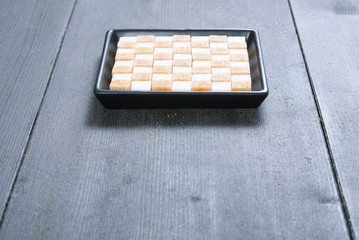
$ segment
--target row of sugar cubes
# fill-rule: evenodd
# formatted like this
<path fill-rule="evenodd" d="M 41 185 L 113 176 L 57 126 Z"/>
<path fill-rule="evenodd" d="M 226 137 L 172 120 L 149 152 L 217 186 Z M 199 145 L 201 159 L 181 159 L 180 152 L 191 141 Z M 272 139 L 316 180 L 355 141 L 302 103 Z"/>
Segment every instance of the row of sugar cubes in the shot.
<path fill-rule="evenodd" d="M 113 70 L 113 79 L 109 89 L 118 90 L 143 90 L 147 91 L 151 90 L 158 91 L 170 90 L 177 91 L 198 91 L 202 90 L 211 91 L 250 90 L 250 76 L 247 51 L 244 37 L 213 36 L 205 37 L 191 37 L 188 35 L 175 35 L 172 37 L 157 37 L 150 35 L 130 37 L 121 37 L 118 43 L 118 49 L 116 55 L 116 61 Z"/>

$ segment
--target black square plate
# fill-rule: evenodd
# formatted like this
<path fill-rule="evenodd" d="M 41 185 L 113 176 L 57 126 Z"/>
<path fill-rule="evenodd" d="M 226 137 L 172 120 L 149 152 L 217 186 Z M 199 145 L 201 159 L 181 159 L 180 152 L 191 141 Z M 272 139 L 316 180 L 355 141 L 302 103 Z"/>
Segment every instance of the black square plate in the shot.
<path fill-rule="evenodd" d="M 267 84 L 258 33 L 254 30 L 230 29 L 163 29 L 124 29 L 122 30 L 109 30 L 106 34 L 100 69 L 94 91 L 95 94 L 104 107 L 112 109 L 121 108 L 167 108 L 171 107 L 182 108 L 197 108 L 201 107 L 212 108 L 255 108 L 260 106 L 269 93 Z M 120 37 L 127 36 L 147 35 L 150 34 L 160 36 L 167 36 L 183 34 L 194 36 L 223 35 L 232 36 L 242 36 L 246 37 L 252 81 L 252 91 L 230 92 L 212 92 L 208 91 L 198 92 L 146 91 L 119 91 L 109 90 L 109 86 L 112 78 L 112 68 L 114 64 L 117 47 L 117 43 Z"/>

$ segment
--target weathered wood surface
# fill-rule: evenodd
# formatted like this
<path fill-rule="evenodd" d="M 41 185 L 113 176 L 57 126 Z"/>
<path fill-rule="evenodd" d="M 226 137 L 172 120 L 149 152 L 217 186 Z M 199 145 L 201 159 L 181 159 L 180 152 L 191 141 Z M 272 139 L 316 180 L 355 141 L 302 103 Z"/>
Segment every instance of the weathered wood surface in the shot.
<path fill-rule="evenodd" d="M 0 238 L 96 239 L 101 238 L 134 239 L 318 239 L 347 239 L 348 234 L 333 176 L 318 116 L 287 1 L 281 0 L 274 4 L 266 0 L 246 1 L 185 1 L 79 1 L 77 5 L 50 85 L 0 231 Z M 208 109 L 106 110 L 98 103 L 92 91 L 99 65 L 105 31 L 112 28 L 195 28 L 218 27 L 255 28 L 260 34 L 270 90 L 270 95 L 260 108 L 243 110 L 229 109 L 216 110 Z"/>
<path fill-rule="evenodd" d="M 74 0 L 60 1 L 28 0 L 5 0 L 0 2 L 0 217 L 2 215 L 26 146 L 36 116 L 57 55 L 66 26 L 74 4 Z"/>
<path fill-rule="evenodd" d="M 338 1 L 340 0 L 329 1 L 321 0 L 317 1 L 301 0 L 291 0 L 293 10 L 309 70 L 319 103 L 330 145 L 349 213 L 354 233 L 358 238 L 359 234 L 359 163 L 358 159 L 359 151 L 358 137 L 359 133 L 358 123 L 359 119 L 359 69 L 359 47 L 358 43 L 359 35 L 359 2 L 355 0 Z"/>

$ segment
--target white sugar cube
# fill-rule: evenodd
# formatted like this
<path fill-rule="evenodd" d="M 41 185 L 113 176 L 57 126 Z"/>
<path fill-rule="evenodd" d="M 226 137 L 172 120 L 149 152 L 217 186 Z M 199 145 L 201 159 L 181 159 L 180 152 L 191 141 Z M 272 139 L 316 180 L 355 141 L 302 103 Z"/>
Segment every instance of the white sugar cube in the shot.
<path fill-rule="evenodd" d="M 138 91 L 150 91 L 151 89 L 151 81 L 132 81 L 131 88 L 131 90 Z"/>
<path fill-rule="evenodd" d="M 250 82 L 251 80 L 251 76 L 247 74 L 245 75 L 232 75 L 231 78 L 232 82 Z"/>
<path fill-rule="evenodd" d="M 192 77 L 192 81 L 211 81 L 211 74 L 193 74 Z"/>
<path fill-rule="evenodd" d="M 136 42 L 136 37 L 120 37 L 119 41 L 122 42 Z"/>
<path fill-rule="evenodd" d="M 136 45 L 136 47 L 139 47 L 152 48 L 154 47 L 154 42 L 137 42 Z"/>
<path fill-rule="evenodd" d="M 171 81 L 172 79 L 172 74 L 153 74 L 152 79 L 152 81 Z"/>
<path fill-rule="evenodd" d="M 173 39 L 173 37 L 171 36 L 156 36 L 155 41 L 172 41 Z"/>
<path fill-rule="evenodd" d="M 132 67 L 134 62 L 135 61 L 116 61 L 114 65 L 117 66 L 121 66 L 121 67 L 123 66 L 128 67 Z"/>
<path fill-rule="evenodd" d="M 232 67 L 248 67 L 249 69 L 250 65 L 249 67 L 249 62 L 231 62 L 230 65 Z"/>
<path fill-rule="evenodd" d="M 135 51 L 135 49 L 128 49 L 118 48 L 116 52 L 116 54 L 130 53 L 134 53 Z"/>
<path fill-rule="evenodd" d="M 210 44 L 210 48 L 228 48 L 228 43 L 224 43 L 220 42 L 219 43 L 215 42 L 211 42 Z"/>
<path fill-rule="evenodd" d="M 234 37 L 228 36 L 228 42 L 246 42 L 246 41 L 245 37 L 240 37 L 238 36 L 236 37 L 232 36 Z"/>
<path fill-rule="evenodd" d="M 134 67 L 133 69 L 133 73 L 152 73 L 152 67 Z"/>
<path fill-rule="evenodd" d="M 173 81 L 172 84 L 172 91 L 191 91 L 192 81 Z"/>
<path fill-rule="evenodd" d="M 192 55 L 190 54 L 174 54 L 174 55 L 173 59 L 176 60 L 187 60 L 191 61 L 192 59 Z"/>
<path fill-rule="evenodd" d="M 172 60 L 155 60 L 154 63 L 154 67 L 159 66 L 172 66 Z"/>
<path fill-rule="evenodd" d="M 136 54 L 135 56 L 135 60 L 139 59 L 144 60 L 152 60 L 153 58 L 153 54 Z"/>
<path fill-rule="evenodd" d="M 112 78 L 112 80 L 124 80 L 131 81 L 132 75 L 133 74 L 114 74 Z"/>
<path fill-rule="evenodd" d="M 212 68 L 212 74 L 231 74 L 230 68 Z"/>
<path fill-rule="evenodd" d="M 221 92 L 226 92 L 231 91 L 231 82 L 212 82 L 212 91 Z"/>
<path fill-rule="evenodd" d="M 230 50 L 230 54 L 248 54 L 247 49 L 230 49 L 229 52 Z"/>
<path fill-rule="evenodd" d="M 211 61 L 194 61 L 193 63 L 193 67 L 207 67 L 205 68 L 209 67 L 210 69 L 211 65 Z"/>

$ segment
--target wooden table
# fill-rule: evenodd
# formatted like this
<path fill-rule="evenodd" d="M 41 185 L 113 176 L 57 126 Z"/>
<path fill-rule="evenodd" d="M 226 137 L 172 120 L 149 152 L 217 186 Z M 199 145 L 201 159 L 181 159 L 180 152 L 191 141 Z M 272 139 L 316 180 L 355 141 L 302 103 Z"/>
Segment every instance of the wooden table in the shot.
<path fill-rule="evenodd" d="M 244 0 L 240 1 L 198 0 L 169 1 L 147 0 L 116 1 L 78 0 L 53 1 L 39 0 L 2 0 L 0 7 L 0 239 L 354 239 L 359 236 L 359 145 L 357 124 L 359 120 L 359 30 L 359 2 L 355 0 L 275 0 Z M 103 108 L 92 93 L 97 74 L 106 30 L 113 28 L 251 28 L 259 30 L 270 91 L 269 96 L 259 109 L 170 109 L 108 110 Z"/>

